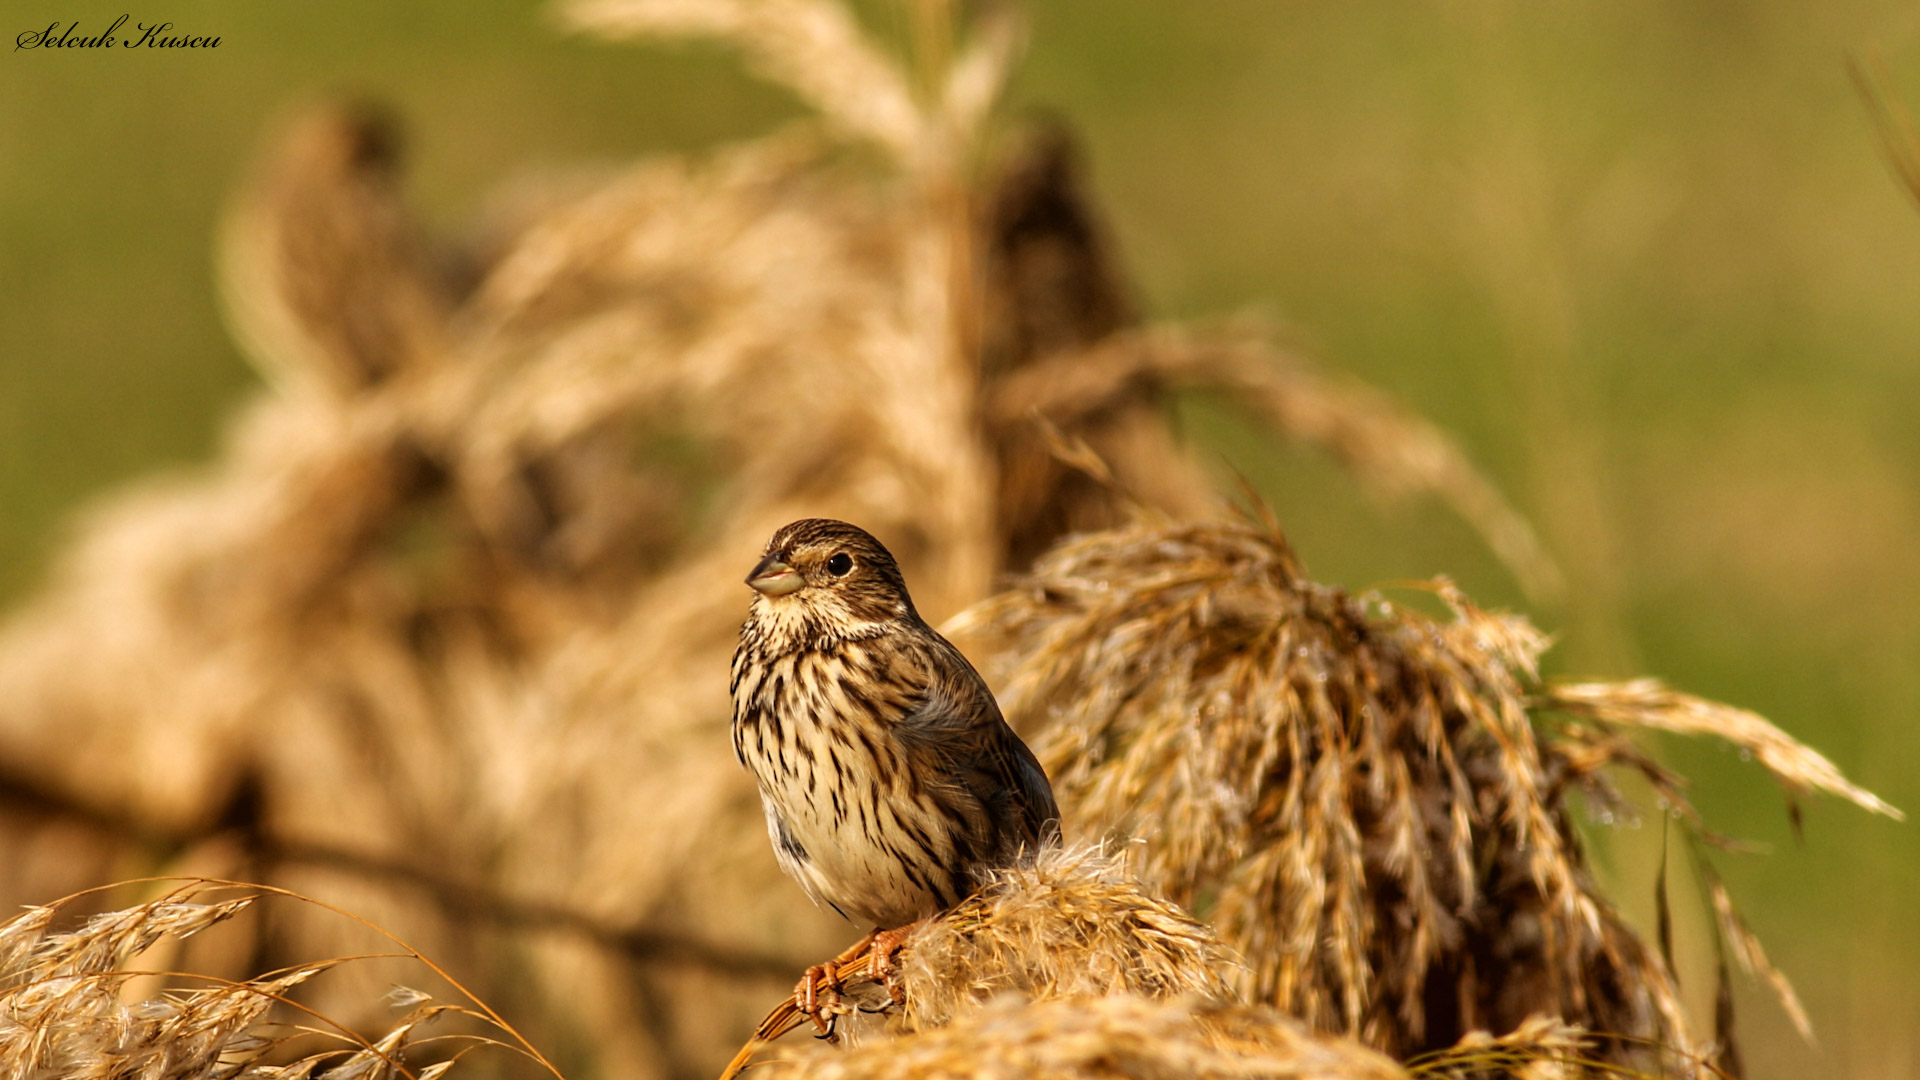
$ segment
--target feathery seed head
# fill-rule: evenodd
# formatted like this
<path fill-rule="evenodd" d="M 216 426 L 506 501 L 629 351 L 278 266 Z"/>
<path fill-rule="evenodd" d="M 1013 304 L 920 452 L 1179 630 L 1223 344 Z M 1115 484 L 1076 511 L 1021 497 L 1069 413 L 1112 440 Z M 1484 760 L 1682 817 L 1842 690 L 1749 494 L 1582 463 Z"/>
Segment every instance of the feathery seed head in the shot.
<path fill-rule="evenodd" d="M 1269 1009 L 1191 1000 L 1159 1000 L 1123 994 L 1090 999 L 1026 1001 L 1008 994 L 953 1024 L 839 1052 L 834 1048 L 797 1046 L 751 1075 L 778 1080 L 976 1080 L 1014 1076 L 1038 1080 L 1407 1080 L 1413 1074 L 1351 1039 L 1312 1032 L 1305 1024 Z"/>
<path fill-rule="evenodd" d="M 1664 969 L 1594 890 L 1552 775 L 1559 758 L 1534 734 L 1523 695 L 1541 639 L 1521 622 L 1482 613 L 1442 586 L 1459 617 L 1447 624 L 1409 613 L 1376 616 L 1345 592 L 1308 581 L 1281 535 L 1245 525 L 1139 526 L 1071 539 L 1041 559 L 1029 579 L 971 612 L 959 630 L 987 632 L 976 644 L 1001 682 L 1001 700 L 1013 724 L 1032 733 L 1071 828 L 1083 835 L 1144 835 L 1142 875 L 1172 901 L 1200 907 L 1249 965 L 1237 982 L 1247 997 L 1402 1055 L 1447 1045 L 1477 1025 L 1503 1031 L 1535 1010 L 1665 1045 L 1691 1045 Z M 1501 956 L 1498 966 L 1473 959 L 1476 948 Z"/>
<path fill-rule="evenodd" d="M 1031 864 L 997 870 L 986 876 L 979 893 L 914 933 L 900 975 L 905 1005 L 893 1022 L 900 1031 L 917 1031 L 948 1025 L 998 996 L 1013 995 L 1030 1000 L 1088 1000 L 1122 994 L 1163 1001 L 1230 1002 L 1235 997 L 1227 979 L 1240 963 L 1209 929 L 1179 905 L 1152 895 L 1141 885 L 1123 859 L 1102 847 L 1080 845 L 1045 848 Z"/>

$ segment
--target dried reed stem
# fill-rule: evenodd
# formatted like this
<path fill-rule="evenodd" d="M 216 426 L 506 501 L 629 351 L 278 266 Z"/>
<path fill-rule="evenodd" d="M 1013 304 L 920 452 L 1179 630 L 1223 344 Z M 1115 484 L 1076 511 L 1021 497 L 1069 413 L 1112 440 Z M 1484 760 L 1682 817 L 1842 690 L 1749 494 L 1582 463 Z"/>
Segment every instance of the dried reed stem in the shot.
<path fill-rule="evenodd" d="M 1686 1023 L 1668 966 L 1629 929 L 1594 885 L 1569 814 L 1569 790 L 1617 801 L 1602 772 L 1617 763 L 1660 781 L 1687 823 L 1696 820 L 1677 784 L 1610 729 L 1627 724 L 1714 734 L 1747 748 L 1791 789 L 1836 792 L 1874 811 L 1892 809 L 1839 776 L 1828 762 L 1752 714 L 1641 684 L 1541 686 L 1537 662 L 1548 641 L 1522 618 L 1482 611 L 1445 580 L 1429 587 L 1454 612 L 1450 621 L 1310 582 L 1275 527 L 1148 523 L 1070 539 L 1039 560 L 1030 574 L 948 626 L 985 661 L 1009 719 L 1032 736 L 1068 818 L 1069 836 L 1139 838 L 1146 881 L 1173 901 L 1195 907 L 1247 961 L 1234 985 L 1247 996 L 1402 1057 L 1449 1046 L 1476 1029 L 1506 1033 L 1541 1012 L 1593 1033 L 1593 1057 L 1620 1069 L 1687 1069 L 1705 1053 Z M 1722 916 L 1739 957 L 1776 983 L 1742 929 Z M 1565 712 L 1585 722 L 1555 726 Z"/>

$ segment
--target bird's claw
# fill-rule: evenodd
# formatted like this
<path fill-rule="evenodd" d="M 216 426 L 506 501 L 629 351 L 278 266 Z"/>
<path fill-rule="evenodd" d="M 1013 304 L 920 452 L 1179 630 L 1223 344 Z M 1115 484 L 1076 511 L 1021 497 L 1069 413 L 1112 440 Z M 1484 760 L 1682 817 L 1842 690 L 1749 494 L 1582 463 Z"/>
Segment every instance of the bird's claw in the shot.
<path fill-rule="evenodd" d="M 904 941 L 918 924 L 896 929 L 876 931 L 869 940 L 867 949 L 868 973 L 872 981 L 884 988 L 887 994 L 887 1004 L 875 1011 L 883 1012 L 902 1005 L 905 999 L 901 991 L 899 966 L 896 962 Z"/>
<path fill-rule="evenodd" d="M 857 1009 L 864 1013 L 885 1013 L 898 1007 L 905 1002 L 897 959 L 904 941 L 919 924 L 891 930 L 875 929 L 829 963 L 809 967 L 796 986 L 793 995 L 795 1008 L 814 1024 L 817 1038 L 836 1043 L 838 1018 Z M 847 1001 L 839 974 L 840 966 L 865 955 L 868 977 L 887 992 L 887 1001 L 874 1009 Z"/>
<path fill-rule="evenodd" d="M 816 1038 L 837 1043 L 837 1023 L 839 1016 L 849 1011 L 843 996 L 843 987 L 832 964 L 809 967 L 795 988 L 794 1001 L 798 1010 L 812 1021 L 817 1031 Z"/>

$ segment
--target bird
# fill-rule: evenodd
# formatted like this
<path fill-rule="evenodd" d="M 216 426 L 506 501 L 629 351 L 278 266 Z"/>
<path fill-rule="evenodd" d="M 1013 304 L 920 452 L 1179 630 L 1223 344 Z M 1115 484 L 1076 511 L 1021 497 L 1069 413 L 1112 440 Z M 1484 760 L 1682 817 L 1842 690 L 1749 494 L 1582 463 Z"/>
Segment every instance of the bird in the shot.
<path fill-rule="evenodd" d="M 984 872 L 1025 864 L 1059 836 L 1059 812 L 1046 773 L 1031 750 L 1005 721 L 987 684 L 963 654 L 919 616 L 895 558 L 871 533 L 843 521 L 809 517 L 776 530 L 745 581 L 754 591 L 731 666 L 732 736 L 736 756 L 757 782 L 776 859 L 816 904 L 875 929 L 829 964 L 807 968 L 793 999 L 826 1039 L 843 1009 L 836 967 L 868 952 L 871 975 L 898 1001 L 891 962 L 910 929 L 971 895 Z"/>

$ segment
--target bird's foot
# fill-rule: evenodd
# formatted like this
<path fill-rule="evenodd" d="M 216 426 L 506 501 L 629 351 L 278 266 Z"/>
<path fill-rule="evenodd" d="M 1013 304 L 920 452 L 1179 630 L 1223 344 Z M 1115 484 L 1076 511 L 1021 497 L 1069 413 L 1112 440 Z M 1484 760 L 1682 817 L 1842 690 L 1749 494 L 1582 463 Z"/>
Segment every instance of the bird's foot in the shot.
<path fill-rule="evenodd" d="M 876 928 L 826 964 L 809 967 L 795 988 L 793 1000 L 798 1011 L 813 1022 L 819 1038 L 837 1043 L 837 1020 L 857 1007 L 848 1003 L 840 973 L 843 966 L 865 957 L 868 978 L 887 992 L 887 1002 L 877 1008 L 860 1008 L 865 1012 L 886 1012 L 904 1003 L 897 958 L 905 940 L 927 920 L 922 920 L 891 930 Z"/>
<path fill-rule="evenodd" d="M 809 967 L 795 988 L 793 999 L 798 1010 L 812 1021 L 818 1033 L 816 1037 L 836 1043 L 837 1018 L 850 1011 L 844 997 L 844 986 L 838 974 L 840 967 L 854 960 L 869 950 L 871 944 L 882 931 L 876 928 L 828 962 Z"/>
<path fill-rule="evenodd" d="M 796 1008 L 813 1023 L 818 1033 L 815 1037 L 837 1043 L 837 1019 L 848 1011 L 843 994 L 844 987 L 837 974 L 834 963 L 808 967 L 794 990 L 793 998 Z"/>
<path fill-rule="evenodd" d="M 869 977 L 886 990 L 888 997 L 886 1008 L 891 1009 L 904 1003 L 905 999 L 901 991 L 899 966 L 897 962 L 904 941 L 927 920 L 922 919 L 903 927 L 889 930 L 876 930 L 869 938 L 866 944 Z"/>

